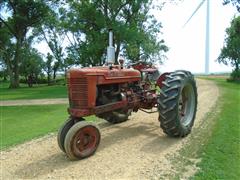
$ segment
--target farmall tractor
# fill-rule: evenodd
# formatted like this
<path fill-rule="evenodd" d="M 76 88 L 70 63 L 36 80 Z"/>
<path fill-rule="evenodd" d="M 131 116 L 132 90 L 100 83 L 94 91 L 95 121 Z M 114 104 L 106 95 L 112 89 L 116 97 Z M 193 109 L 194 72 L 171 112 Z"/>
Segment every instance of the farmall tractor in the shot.
<path fill-rule="evenodd" d="M 166 134 L 172 137 L 185 137 L 190 133 L 194 122 L 197 106 L 197 94 L 196 83 L 193 76 L 190 72 L 181 70 L 172 72 L 165 73 L 159 76 L 153 85 L 149 77 L 156 73 L 157 69 L 150 65 L 140 62 L 132 65 L 125 69 L 123 60 L 119 60 L 120 65 L 114 65 L 115 55 L 115 51 L 113 45 L 113 34 L 110 29 L 109 36 L 109 46 L 107 50 L 107 61 L 105 66 L 97 67 L 91 67 L 75 69 L 69 69 L 67 76 L 68 84 L 69 106 L 68 110 L 69 118 L 58 131 L 58 144 L 61 150 L 66 153 L 71 160 L 85 158 L 94 154 L 100 142 L 101 137 L 99 128 L 92 122 L 85 121 L 84 117 L 94 115 L 114 124 L 127 121 L 132 112 L 137 112 L 139 109 L 145 112 L 152 113 L 155 108 L 159 114 L 159 118 L 160 126 Z"/>

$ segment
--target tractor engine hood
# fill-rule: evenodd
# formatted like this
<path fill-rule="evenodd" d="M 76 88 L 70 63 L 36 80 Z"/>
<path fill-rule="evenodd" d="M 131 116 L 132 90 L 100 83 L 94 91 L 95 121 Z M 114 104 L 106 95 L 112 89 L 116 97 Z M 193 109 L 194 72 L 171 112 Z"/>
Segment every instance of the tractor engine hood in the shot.
<path fill-rule="evenodd" d="M 107 66 L 105 67 L 99 66 L 101 67 L 94 67 L 78 68 L 70 69 L 67 74 L 68 78 L 80 78 L 90 76 L 101 77 L 105 79 L 106 80 L 110 80 L 125 79 L 125 81 L 137 81 L 141 80 L 141 74 L 138 70 L 130 69 L 121 69 L 121 67 L 119 66 L 113 66 L 112 70 L 108 67 Z"/>

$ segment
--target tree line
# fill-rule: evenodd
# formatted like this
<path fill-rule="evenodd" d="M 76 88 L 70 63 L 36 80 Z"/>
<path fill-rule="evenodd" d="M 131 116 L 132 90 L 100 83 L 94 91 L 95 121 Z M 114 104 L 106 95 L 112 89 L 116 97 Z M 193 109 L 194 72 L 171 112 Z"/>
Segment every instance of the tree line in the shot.
<path fill-rule="evenodd" d="M 108 39 L 108 29 L 113 29 L 115 37 L 114 42 L 116 53 L 116 64 L 120 53 L 133 62 L 140 60 L 156 60 L 161 61 L 164 52 L 168 50 L 162 39 L 157 39 L 157 35 L 161 32 L 161 23 L 156 20 L 152 14 L 150 14 L 150 9 L 153 8 L 152 0 L 138 0 L 134 1 L 128 0 L 83 0 L 79 1 L 69 0 L 57 0 L 53 1 L 47 0 L 42 1 L 34 0 L 23 0 L 19 1 L 13 0 L 3 0 L 0 5 L 0 10 L 1 14 L 0 19 L 0 59 L 2 68 L 9 77 L 10 81 L 10 88 L 15 88 L 19 87 L 20 77 L 38 77 L 44 70 L 47 75 L 49 81 L 56 78 L 56 72 L 60 70 L 64 72 L 72 65 L 79 65 L 84 66 L 104 64 Z M 43 56 L 38 50 L 33 48 L 33 44 L 45 41 L 50 51 L 43 61 Z M 161 8 L 161 4 L 159 6 L 155 8 Z M 67 43 L 67 47 L 63 46 Z"/>
<path fill-rule="evenodd" d="M 89 66 L 103 65 L 105 63 L 106 49 L 108 42 L 108 29 L 113 29 L 114 33 L 115 58 L 116 63 L 119 56 L 123 56 L 129 61 L 135 62 L 140 60 L 149 61 L 162 61 L 164 54 L 168 49 L 163 39 L 160 38 L 162 24 L 152 15 L 150 10 L 154 8 L 160 11 L 163 6 L 165 1 L 158 1 L 158 5 L 154 4 L 152 0 L 82 0 L 80 1 L 70 0 L 0 0 L 0 75 L 10 80 L 10 88 L 19 88 L 20 77 L 25 79 L 30 82 L 34 81 L 39 77 L 46 75 L 48 84 L 56 80 L 56 75 L 58 71 L 66 72 L 68 68 L 74 65 Z M 46 56 L 40 53 L 33 45 L 42 42 L 46 43 L 50 51 Z M 223 0 L 224 5 L 231 3 L 239 9 L 239 0 Z"/>
<path fill-rule="evenodd" d="M 231 74 L 230 80 L 240 82 L 240 39 L 240 16 L 235 16 L 231 22 L 231 23 L 230 27 L 226 29 L 226 36 L 223 48 L 222 47 L 221 52 L 217 60 L 220 63 L 222 63 L 226 65 L 230 65 L 234 68 Z"/>

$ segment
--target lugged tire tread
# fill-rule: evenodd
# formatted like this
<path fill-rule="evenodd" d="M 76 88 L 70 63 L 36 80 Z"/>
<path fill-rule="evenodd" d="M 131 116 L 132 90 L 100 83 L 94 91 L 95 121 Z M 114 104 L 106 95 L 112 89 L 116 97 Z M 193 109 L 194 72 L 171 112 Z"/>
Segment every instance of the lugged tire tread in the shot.
<path fill-rule="evenodd" d="M 169 88 L 165 90 L 165 93 L 172 90 L 177 90 L 181 87 L 177 85 L 174 86 Z"/>
<path fill-rule="evenodd" d="M 191 132 L 192 125 L 193 125 L 196 113 L 195 111 L 194 116 L 190 126 L 188 127 L 183 127 L 177 118 L 178 118 L 178 99 L 180 95 L 182 87 L 182 83 L 187 80 L 188 81 L 192 83 L 194 87 L 193 87 L 195 91 L 196 89 L 196 83 L 194 79 L 194 76 L 188 71 L 183 70 L 180 70 L 173 72 L 168 75 L 166 75 L 166 79 L 162 82 L 163 86 L 161 89 L 160 94 L 159 101 L 158 99 L 159 105 L 159 116 L 160 126 L 163 130 L 163 132 L 170 136 L 177 137 L 183 137 L 187 135 Z M 196 105 L 197 107 L 197 97 L 196 99 Z M 196 93 L 196 98 L 197 96 L 197 92 L 193 91 Z M 195 109 L 196 112 L 196 107 Z"/>

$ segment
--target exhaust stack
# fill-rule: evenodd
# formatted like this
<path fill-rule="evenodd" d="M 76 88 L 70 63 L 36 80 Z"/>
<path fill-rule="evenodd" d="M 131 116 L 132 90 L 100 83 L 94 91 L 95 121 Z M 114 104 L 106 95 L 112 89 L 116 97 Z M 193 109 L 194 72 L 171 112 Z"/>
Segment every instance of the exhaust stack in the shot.
<path fill-rule="evenodd" d="M 113 65 L 115 61 L 115 48 L 113 46 L 113 33 L 111 28 L 109 31 L 109 46 L 107 48 L 107 65 Z"/>

